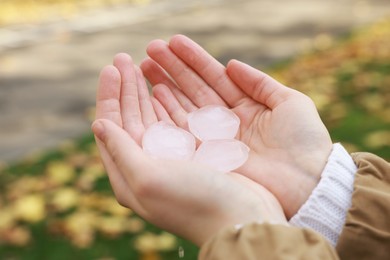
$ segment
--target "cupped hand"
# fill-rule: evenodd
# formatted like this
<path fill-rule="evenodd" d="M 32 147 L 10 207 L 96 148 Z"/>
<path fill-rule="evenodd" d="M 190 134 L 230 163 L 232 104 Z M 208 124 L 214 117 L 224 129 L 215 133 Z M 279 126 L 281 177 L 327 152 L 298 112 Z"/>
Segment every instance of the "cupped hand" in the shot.
<path fill-rule="evenodd" d="M 187 128 L 186 114 L 206 105 L 215 104 L 231 108 L 241 119 L 240 129 L 237 138 L 246 143 L 251 149 L 248 161 L 236 171 L 262 185 L 273 193 L 282 205 L 287 217 L 293 216 L 307 199 L 318 182 L 332 147 L 332 142 L 326 128 L 323 124 L 311 99 L 299 92 L 283 85 L 266 74 L 243 63 L 233 60 L 229 62 L 226 68 L 192 40 L 182 35 L 176 35 L 167 43 L 160 40 L 155 40 L 148 45 L 147 52 L 150 58 L 144 60 L 141 66 L 145 76 L 153 86 L 153 95 L 163 106 L 173 121 L 177 123 L 180 127 Z"/>
<path fill-rule="evenodd" d="M 228 173 L 224 174 L 188 161 L 157 160 L 151 158 L 144 153 L 140 145 L 143 134 L 148 126 L 156 122 L 158 118 L 169 121 L 169 116 L 158 101 L 149 97 L 149 93 L 141 72 L 133 63 L 130 57 L 125 54 L 117 54 L 114 59 L 114 66 L 107 66 L 102 70 L 97 94 L 96 119 L 92 127 L 101 156 L 109 177 L 112 188 L 119 203 L 124 206 L 131 208 L 146 220 L 166 230 L 179 235 L 201 245 L 221 228 L 231 225 L 267 221 L 282 223 L 286 223 L 286 219 L 279 203 L 274 196 L 260 185 L 241 175 L 234 173 Z"/>

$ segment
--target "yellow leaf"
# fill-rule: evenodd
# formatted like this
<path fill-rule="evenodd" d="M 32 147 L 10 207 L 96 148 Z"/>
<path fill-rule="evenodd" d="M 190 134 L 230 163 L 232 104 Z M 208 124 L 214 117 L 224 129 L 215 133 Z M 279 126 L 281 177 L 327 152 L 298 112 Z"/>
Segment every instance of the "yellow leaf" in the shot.
<path fill-rule="evenodd" d="M 164 232 L 159 235 L 157 240 L 158 248 L 159 251 L 169 251 L 174 250 L 177 245 L 177 238 L 173 235 L 169 233 L 165 232 Z"/>
<path fill-rule="evenodd" d="M 97 218 L 96 214 L 91 211 L 77 211 L 69 216 L 65 221 L 66 228 L 69 233 L 74 234 L 80 234 L 85 232 L 89 232 L 94 229 L 94 226 L 96 226 L 96 222 Z"/>
<path fill-rule="evenodd" d="M 135 248 L 141 252 L 169 251 L 172 250 L 176 247 L 177 243 L 177 240 L 175 236 L 166 232 L 164 232 L 158 235 L 148 232 L 145 233 L 138 236 L 135 242 Z"/>
<path fill-rule="evenodd" d="M 384 130 L 380 131 L 376 131 L 369 134 L 364 140 L 365 145 L 368 147 L 375 149 L 387 146 L 390 146 L 390 131 Z"/>
<path fill-rule="evenodd" d="M 21 197 L 25 195 L 26 194 L 40 192 L 46 188 L 46 185 L 43 179 L 44 178 L 29 176 L 24 176 L 19 178 L 13 182 L 8 184 L 7 187 L 7 197 L 10 199 L 16 199 Z"/>
<path fill-rule="evenodd" d="M 0 211 L 0 231 L 4 229 L 7 229 L 11 227 L 15 224 L 15 214 L 12 208 L 6 208 L 2 207 Z"/>
<path fill-rule="evenodd" d="M 75 178 L 75 169 L 70 165 L 60 161 L 55 161 L 57 162 L 53 162 L 48 165 L 47 170 L 48 177 L 51 182 L 56 185 L 61 185 L 67 183 L 71 181 Z"/>
<path fill-rule="evenodd" d="M 64 211 L 69 209 L 77 205 L 79 201 L 79 194 L 75 189 L 71 188 L 63 188 L 54 192 L 52 196 L 51 203 L 56 209 L 60 211 Z"/>
<path fill-rule="evenodd" d="M 95 162 L 86 166 L 83 171 L 82 171 L 78 180 L 77 181 L 77 185 L 80 189 L 89 191 L 93 189 L 94 184 L 96 181 L 98 179 L 105 175 L 104 168 L 100 162 L 95 164 Z"/>
<path fill-rule="evenodd" d="M 101 207 L 101 201 L 103 200 L 103 196 L 100 194 L 96 192 L 89 192 L 91 193 L 84 194 L 80 199 L 80 207 L 83 208 L 97 208 Z"/>
<path fill-rule="evenodd" d="M 145 222 L 139 218 L 138 217 L 135 217 L 127 219 L 125 226 L 125 228 L 128 232 L 133 233 L 137 233 L 144 229 L 145 227 Z"/>
<path fill-rule="evenodd" d="M 14 207 L 15 213 L 19 219 L 29 222 L 37 222 L 41 220 L 45 217 L 46 212 L 45 207 L 45 200 L 42 194 L 32 194 L 32 195 L 28 195 L 20 198 L 16 201 Z"/>
<path fill-rule="evenodd" d="M 137 237 L 134 243 L 134 246 L 138 251 L 143 252 L 153 252 L 158 250 L 157 234 L 156 236 L 155 234 L 148 232 L 142 234 Z"/>
<path fill-rule="evenodd" d="M 125 221 L 126 221 L 125 218 L 121 217 L 116 217 L 111 216 L 109 217 L 100 217 L 97 222 L 96 228 L 101 232 L 106 235 L 111 237 L 115 237 L 119 235 L 124 232 L 124 229 L 123 229 Z"/>
<path fill-rule="evenodd" d="M 90 164 L 86 166 L 82 173 L 84 175 L 90 176 L 90 177 L 95 179 L 99 178 L 106 175 L 105 174 L 105 173 L 103 165 L 99 162 Z"/>
<path fill-rule="evenodd" d="M 78 211 L 66 218 L 65 223 L 65 229 L 73 244 L 78 247 L 83 248 L 90 246 L 94 240 L 95 231 L 94 227 L 96 226 L 97 217 L 96 214 L 91 211 Z"/>

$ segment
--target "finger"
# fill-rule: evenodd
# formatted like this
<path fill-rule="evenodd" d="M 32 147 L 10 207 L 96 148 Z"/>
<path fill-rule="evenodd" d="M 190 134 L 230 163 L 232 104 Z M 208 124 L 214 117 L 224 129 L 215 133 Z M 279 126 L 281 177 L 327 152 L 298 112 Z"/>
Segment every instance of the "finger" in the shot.
<path fill-rule="evenodd" d="M 111 65 L 104 67 L 100 74 L 99 83 L 96 100 L 96 119 L 108 119 L 120 126 L 122 125 L 122 121 L 120 111 L 120 101 L 119 103 L 120 95 L 120 74 L 116 67 Z M 110 159 L 105 149 L 100 140 L 96 138 L 96 142 L 101 155 L 102 160 L 107 171 L 110 182 L 116 197 L 122 205 L 129 205 L 132 198 L 126 195 L 130 192 L 126 183 L 114 164 Z"/>
<path fill-rule="evenodd" d="M 125 179 L 112 160 L 107 150 L 101 140 L 95 138 L 96 142 L 102 161 L 107 173 L 111 187 L 118 202 L 120 204 L 127 207 L 130 207 L 135 210 L 139 210 L 142 208 L 129 187 Z"/>
<path fill-rule="evenodd" d="M 97 138 L 99 147 L 105 167 L 109 173 L 110 181 L 113 185 L 113 189 L 115 189 L 118 200 L 121 199 L 125 202 L 140 215 L 144 214 L 144 209 L 132 190 L 138 189 L 135 186 L 137 182 L 137 179 L 142 178 L 141 173 L 148 170 L 148 164 L 147 159 L 138 145 L 123 129 L 112 123 L 112 121 L 101 119 L 95 121 L 92 125 L 92 130 Z"/>
<path fill-rule="evenodd" d="M 232 107 L 236 106 L 246 95 L 242 90 L 235 85 L 226 73 L 226 68 L 199 45 L 184 35 L 176 35 L 169 41 L 169 46 L 172 51 L 205 81 L 210 86 L 214 89 L 216 93 Z"/>
<path fill-rule="evenodd" d="M 138 97 L 138 83 L 134 65 L 132 60 L 130 56 L 124 53 L 119 53 L 114 58 L 114 66 L 119 70 L 121 77 L 121 95 L 120 100 L 122 120 L 124 129 L 132 136 L 137 143 L 140 143 L 143 134 L 145 130 L 142 119 Z"/>
<path fill-rule="evenodd" d="M 140 109 L 142 117 L 142 121 L 145 128 L 147 128 L 152 124 L 156 122 L 157 122 L 157 117 L 152 104 L 150 97 L 149 91 L 144 78 L 141 69 L 135 66 L 136 70 L 137 81 L 138 91 L 138 96 Z"/>
<path fill-rule="evenodd" d="M 187 113 L 176 99 L 173 94 L 167 86 L 161 84 L 157 85 L 153 88 L 153 93 L 154 97 L 158 100 L 165 109 L 169 116 L 175 123 L 178 126 L 184 129 L 188 129 L 187 118 Z"/>
<path fill-rule="evenodd" d="M 152 85 L 160 84 L 164 84 L 170 88 L 177 88 L 176 84 L 175 83 L 164 71 L 156 62 L 149 58 L 145 58 L 141 63 L 140 67 L 143 72 L 143 73 Z"/>
<path fill-rule="evenodd" d="M 156 62 L 149 58 L 146 58 L 141 64 L 141 68 L 145 76 L 153 86 L 159 84 L 163 84 L 170 88 L 172 92 L 178 101 L 187 112 L 193 111 L 197 108 L 192 102 L 176 85 Z"/>
<path fill-rule="evenodd" d="M 223 99 L 211 88 L 207 84 L 204 80 L 180 59 L 172 52 L 167 43 L 161 40 L 155 40 L 149 44 L 147 51 L 148 55 L 164 69 L 174 80 L 183 92 L 196 106 L 201 107 L 205 105 L 213 104 L 226 105 Z"/>
<path fill-rule="evenodd" d="M 271 109 L 277 107 L 280 103 L 284 101 L 293 93 L 292 89 L 286 87 L 268 75 L 248 65 L 243 63 L 236 60 L 233 60 L 228 63 L 227 68 L 227 72 L 231 79 L 248 95 L 258 102 L 266 106 Z"/>
<path fill-rule="evenodd" d="M 161 104 L 155 97 L 151 97 L 151 102 L 152 100 L 153 107 L 156 112 L 157 117 L 159 121 L 163 121 L 170 124 L 175 125 L 174 121 L 170 118 L 169 114 L 167 113 L 165 109 Z"/>
<path fill-rule="evenodd" d="M 122 122 L 120 110 L 120 74 L 118 70 L 114 66 L 110 65 L 103 68 L 100 74 L 99 80 L 99 84 L 96 97 L 96 119 L 100 119 L 104 118 L 112 121 L 116 123 L 117 125 L 122 126 Z"/>

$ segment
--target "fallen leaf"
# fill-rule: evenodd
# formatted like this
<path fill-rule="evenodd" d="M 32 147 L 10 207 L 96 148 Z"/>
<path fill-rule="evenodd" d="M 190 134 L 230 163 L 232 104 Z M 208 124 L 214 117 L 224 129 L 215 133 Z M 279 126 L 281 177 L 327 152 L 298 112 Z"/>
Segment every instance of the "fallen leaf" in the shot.
<path fill-rule="evenodd" d="M 105 235 L 111 237 L 116 237 L 123 233 L 125 231 L 123 227 L 126 221 L 127 220 L 123 217 L 113 216 L 103 216 L 99 217 L 96 223 L 96 229 L 98 230 Z"/>
<path fill-rule="evenodd" d="M 367 147 L 371 148 L 376 149 L 383 147 L 390 147 L 390 131 L 386 130 L 382 130 L 380 131 L 376 131 L 371 133 L 364 139 L 364 143 Z"/>
<path fill-rule="evenodd" d="M 15 202 L 14 206 L 15 214 L 17 218 L 28 222 L 32 222 L 32 223 L 40 221 L 44 219 L 46 215 L 45 204 L 45 199 L 43 195 L 41 194 L 30 194 L 32 195 L 27 195 L 20 198 L 16 201 Z"/>
<path fill-rule="evenodd" d="M 0 242 L 2 241 L 8 244 L 10 244 L 14 246 L 26 246 L 31 240 L 31 234 L 29 230 L 25 227 L 14 227 L 0 232 L 1 236 L 0 237 Z"/>
<path fill-rule="evenodd" d="M 74 207 L 78 204 L 80 196 L 78 191 L 77 191 L 73 188 L 62 188 L 58 190 L 57 190 L 52 194 L 50 202 L 50 205 L 54 207 L 57 211 L 62 212 Z"/>
<path fill-rule="evenodd" d="M 25 195 L 26 194 L 32 193 L 41 192 L 46 189 L 46 184 L 43 178 L 36 176 L 22 176 L 7 185 L 7 196 L 8 200 L 12 200 L 17 199 Z"/>
<path fill-rule="evenodd" d="M 177 238 L 173 235 L 166 232 L 162 232 L 161 234 L 155 234 L 148 232 L 147 232 L 138 236 L 136 240 L 135 241 L 135 248 L 141 252 L 145 252 L 166 251 L 174 250 L 177 245 Z"/>
<path fill-rule="evenodd" d="M 77 211 L 68 216 L 64 221 L 65 225 L 66 234 L 71 240 L 74 245 L 81 248 L 85 248 L 89 246 L 93 243 L 95 234 L 95 228 L 97 221 L 97 216 L 93 211 L 88 211 L 84 209 L 84 210 Z"/>
<path fill-rule="evenodd" d="M 5 229 L 9 229 L 11 227 L 15 225 L 16 220 L 14 211 L 10 207 L 6 208 L 7 207 L 2 207 L 0 211 L 0 231 Z"/>
<path fill-rule="evenodd" d="M 67 183 L 71 181 L 75 178 L 75 169 L 70 165 L 64 162 L 60 161 L 56 161 L 49 163 L 46 170 L 49 179 L 53 184 L 58 185 L 62 185 Z"/>
<path fill-rule="evenodd" d="M 177 238 L 173 235 L 169 233 L 165 232 L 163 232 L 157 237 L 158 251 L 170 251 L 174 250 L 177 246 Z"/>
<path fill-rule="evenodd" d="M 137 217 L 131 217 L 133 218 L 128 218 L 124 226 L 124 229 L 128 232 L 133 233 L 137 233 L 141 231 L 145 228 L 145 222 L 139 218 Z"/>
<path fill-rule="evenodd" d="M 157 235 L 150 232 L 146 232 L 138 236 L 134 242 L 134 246 L 136 249 L 137 250 L 143 253 L 152 252 L 154 252 L 158 250 L 158 244 L 157 239 L 158 241 Z"/>

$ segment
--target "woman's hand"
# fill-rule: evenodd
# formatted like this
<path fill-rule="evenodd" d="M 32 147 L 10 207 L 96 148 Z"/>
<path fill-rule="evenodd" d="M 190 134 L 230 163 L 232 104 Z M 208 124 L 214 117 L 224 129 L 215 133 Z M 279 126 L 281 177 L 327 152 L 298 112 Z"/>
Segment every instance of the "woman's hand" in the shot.
<path fill-rule="evenodd" d="M 243 223 L 269 221 L 281 223 L 287 223 L 282 208 L 274 196 L 260 185 L 242 175 L 235 173 L 221 173 L 194 163 L 186 161 L 155 160 L 143 153 L 140 143 L 144 132 L 147 127 L 157 121 L 154 106 L 158 111 L 158 116 L 169 120 L 166 113 L 157 100 L 151 100 L 144 80 L 141 71 L 133 65 L 131 58 L 125 54 L 118 54 L 114 59 L 114 66 L 107 66 L 101 71 L 100 81 L 97 97 L 96 121 L 92 124 L 92 129 L 96 136 L 96 140 L 115 195 L 119 203 L 134 210 L 146 220 L 166 230 L 179 235 L 201 245 L 222 227 Z"/>
<path fill-rule="evenodd" d="M 162 105 L 176 124 L 183 128 L 187 128 L 187 113 L 206 105 L 215 104 L 225 106 L 232 109 L 241 119 L 240 130 L 237 137 L 251 148 L 249 159 L 237 172 L 262 185 L 273 193 L 280 202 L 288 218 L 295 214 L 307 199 L 318 182 L 332 147 L 332 142 L 327 130 L 323 124 L 311 99 L 301 93 L 283 85 L 264 73 L 235 60 L 229 62 L 226 68 L 198 45 L 186 37 L 178 34 L 172 38 L 168 44 L 160 40 L 155 40 L 149 44 L 147 51 L 150 58 L 145 60 L 141 65 L 144 74 L 153 86 L 153 95 Z"/>

